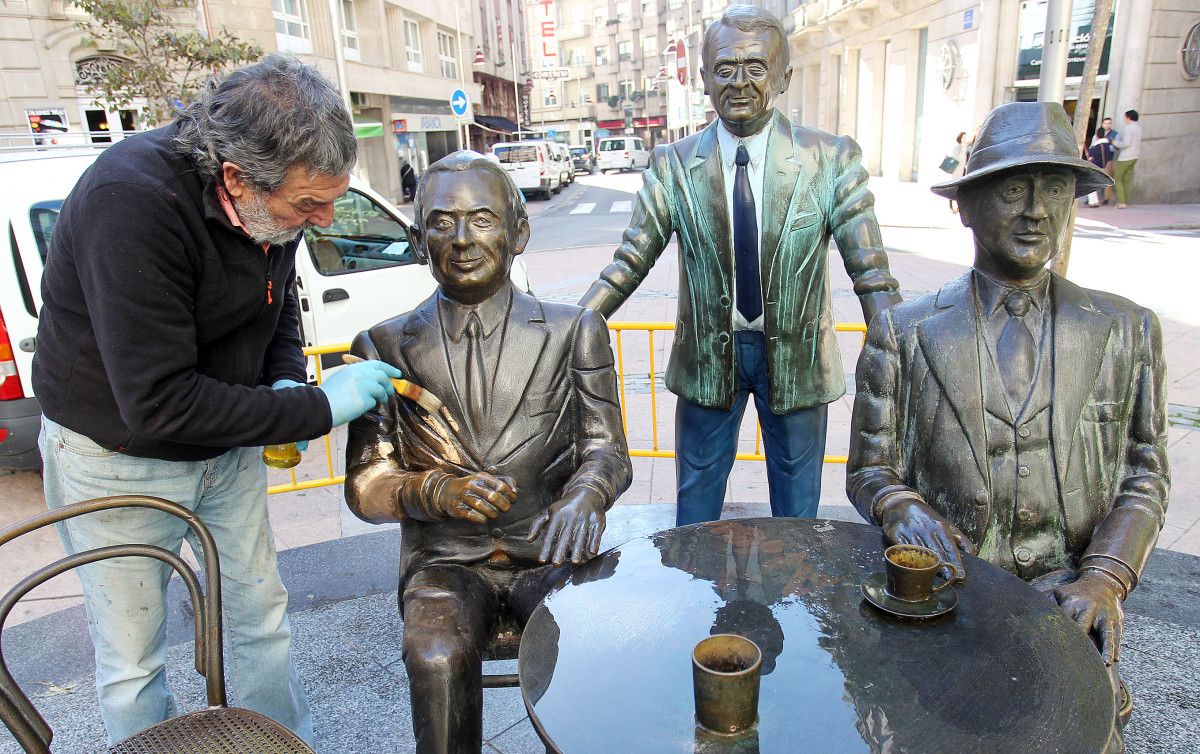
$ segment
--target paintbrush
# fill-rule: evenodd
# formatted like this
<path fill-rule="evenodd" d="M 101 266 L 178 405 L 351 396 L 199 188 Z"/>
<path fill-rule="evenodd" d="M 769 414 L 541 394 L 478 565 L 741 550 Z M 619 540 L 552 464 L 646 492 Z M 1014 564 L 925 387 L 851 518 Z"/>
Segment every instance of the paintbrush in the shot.
<path fill-rule="evenodd" d="M 398 393 L 415 402 L 422 408 L 433 415 L 443 410 L 443 402 L 429 391 L 405 379 L 391 378 L 391 382 Z M 348 364 L 358 363 L 366 360 L 350 354 L 343 354 L 342 359 L 343 363 Z"/>

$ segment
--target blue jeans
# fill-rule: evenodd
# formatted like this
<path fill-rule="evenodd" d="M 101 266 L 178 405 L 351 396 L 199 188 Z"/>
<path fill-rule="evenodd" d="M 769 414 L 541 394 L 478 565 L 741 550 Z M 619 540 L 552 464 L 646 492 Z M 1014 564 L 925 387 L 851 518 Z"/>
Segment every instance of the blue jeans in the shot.
<path fill-rule="evenodd" d="M 772 414 L 768 406 L 769 389 L 764 334 L 756 331 L 737 331 L 736 337 L 736 365 L 740 387 L 733 406 L 728 410 L 709 408 L 681 399 L 677 401 L 676 418 L 677 526 L 720 519 L 728 478 L 736 452 L 738 432 L 749 396 L 753 394 L 762 430 L 771 507 L 773 516 L 815 517 L 819 503 L 827 424 L 827 407 L 822 405 L 781 415 Z"/>
<path fill-rule="evenodd" d="M 195 512 L 213 534 L 220 558 L 228 685 L 232 702 L 271 717 L 311 743 L 313 739 L 312 717 L 291 656 L 286 592 L 278 574 L 276 553 L 267 515 L 266 474 L 259 448 L 237 448 L 209 461 L 175 462 L 126 456 L 103 448 L 86 437 L 44 418 L 39 442 L 44 464 L 44 489 L 48 508 L 54 509 L 82 500 L 118 494 L 146 494 L 169 499 Z M 177 714 L 175 702 L 166 682 L 165 594 L 171 570 L 160 562 L 144 558 L 120 558 L 79 568 L 95 657 L 97 694 L 111 744 Z M 159 511 L 132 508 L 87 515 L 59 524 L 59 534 L 68 553 L 131 542 L 153 544 L 178 553 L 185 536 L 198 556 L 201 546 L 183 521 Z"/>

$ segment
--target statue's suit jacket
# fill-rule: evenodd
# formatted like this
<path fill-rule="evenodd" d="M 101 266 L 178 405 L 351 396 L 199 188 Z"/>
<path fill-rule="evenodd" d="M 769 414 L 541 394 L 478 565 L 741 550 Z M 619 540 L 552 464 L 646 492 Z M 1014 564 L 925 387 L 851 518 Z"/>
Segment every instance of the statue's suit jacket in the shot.
<path fill-rule="evenodd" d="M 865 310 L 873 313 L 899 300 L 897 282 L 889 273 L 859 148 L 851 139 L 795 126 L 776 110 L 770 125 L 765 168 L 760 249 L 771 410 L 779 414 L 828 403 L 845 394 L 842 362 L 835 335 L 827 269 L 828 240 L 833 236 Z M 738 390 L 732 334 L 734 267 L 729 216 L 717 136 L 718 120 L 699 133 L 654 149 L 629 225 L 611 263 L 580 302 L 609 316 L 634 292 L 675 233 L 680 248 L 678 315 L 665 383 L 672 392 L 696 404 L 717 408 L 731 408 Z"/>
<path fill-rule="evenodd" d="M 527 563 L 535 561 L 542 543 L 525 541 L 532 525 L 550 505 L 580 485 L 601 493 L 607 510 L 631 482 L 631 466 L 622 427 L 613 361 L 606 324 L 598 314 L 572 305 L 545 303 L 514 289 L 509 318 L 495 333 L 503 338 L 489 407 L 494 439 L 481 441 L 469 433 L 464 398 L 458 395 L 447 348 L 466 348 L 451 341 L 443 329 L 436 294 L 412 311 L 379 324 L 357 336 L 350 351 L 358 357 L 383 360 L 400 368 L 408 379 L 441 397 L 451 417 L 427 414 L 399 395 L 350 424 L 347 454 L 346 499 L 351 509 L 367 521 L 403 520 L 400 591 L 410 576 L 426 564 L 475 564 L 503 555 Z M 518 493 L 516 504 L 486 525 L 442 517 L 431 508 L 429 494 L 443 472 L 462 477 L 475 471 L 514 478 Z M 456 375 L 464 393 L 463 375 Z"/>
<path fill-rule="evenodd" d="M 1084 289 L 1054 274 L 1048 291 L 1054 319 L 1049 351 L 1053 365 L 1050 438 L 1058 490 L 1064 513 L 1063 527 L 1068 551 L 1076 562 L 1102 556 L 1132 589 L 1163 525 L 1169 489 L 1164 378 L 1160 327 L 1154 313 L 1116 295 Z M 969 272 L 936 292 L 894 307 L 871 323 L 858 367 L 847 482 L 848 495 L 868 521 L 876 504 L 892 492 L 913 489 L 978 546 L 990 521 L 992 500 L 985 432 L 973 273 Z"/>

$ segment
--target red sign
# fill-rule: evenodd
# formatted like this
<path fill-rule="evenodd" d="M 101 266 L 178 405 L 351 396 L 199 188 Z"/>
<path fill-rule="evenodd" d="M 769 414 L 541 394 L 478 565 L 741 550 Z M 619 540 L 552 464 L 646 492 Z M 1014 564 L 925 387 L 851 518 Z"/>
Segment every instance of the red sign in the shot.
<path fill-rule="evenodd" d="M 408 131 L 407 124 L 407 119 L 393 119 L 393 133 L 404 133 Z"/>
<path fill-rule="evenodd" d="M 674 45 L 676 56 L 676 60 L 677 78 L 680 84 L 686 86 L 688 78 L 688 68 L 686 42 L 682 39 L 676 41 Z"/>

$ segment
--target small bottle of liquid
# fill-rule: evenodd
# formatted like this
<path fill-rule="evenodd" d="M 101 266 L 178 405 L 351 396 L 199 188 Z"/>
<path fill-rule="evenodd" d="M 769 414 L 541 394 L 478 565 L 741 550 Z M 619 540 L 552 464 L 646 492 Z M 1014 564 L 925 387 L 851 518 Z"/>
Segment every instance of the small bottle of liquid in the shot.
<path fill-rule="evenodd" d="M 278 469 L 291 469 L 300 463 L 301 456 L 296 442 L 282 444 L 268 445 L 263 448 L 262 457 L 265 464 L 270 467 Z"/>

